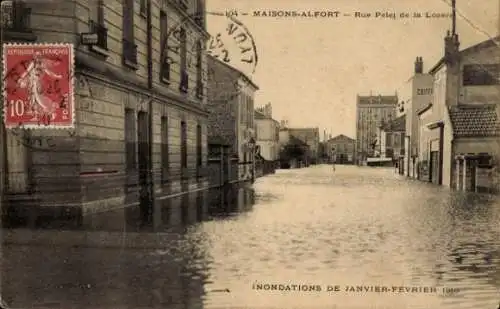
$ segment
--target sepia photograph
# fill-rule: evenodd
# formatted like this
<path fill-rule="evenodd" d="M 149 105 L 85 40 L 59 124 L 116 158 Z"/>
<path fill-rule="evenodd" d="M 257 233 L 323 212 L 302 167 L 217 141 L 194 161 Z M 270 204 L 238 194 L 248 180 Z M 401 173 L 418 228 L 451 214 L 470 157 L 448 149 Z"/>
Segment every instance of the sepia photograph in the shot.
<path fill-rule="evenodd" d="M 1 0 L 0 211 L 0 309 L 500 309 L 500 0 Z"/>

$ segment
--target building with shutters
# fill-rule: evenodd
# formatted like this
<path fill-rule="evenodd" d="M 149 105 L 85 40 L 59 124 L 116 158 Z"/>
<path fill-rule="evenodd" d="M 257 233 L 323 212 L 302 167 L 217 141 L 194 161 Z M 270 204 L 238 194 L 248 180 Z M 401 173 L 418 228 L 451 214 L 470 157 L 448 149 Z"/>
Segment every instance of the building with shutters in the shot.
<path fill-rule="evenodd" d="M 153 201 L 173 194 L 204 187 L 206 183 L 203 170 L 206 164 L 206 138 L 208 114 L 206 107 L 206 67 L 205 42 L 208 37 L 205 25 L 204 0 L 154 1 L 82 1 L 39 2 L 10 1 L 8 6 L 2 1 L 2 22 L 3 42 L 41 42 L 70 43 L 74 45 L 74 98 L 76 115 L 74 130 L 32 130 L 30 138 L 40 141 L 36 147 L 25 143 L 24 133 L 9 129 L 0 140 L 6 141 L 6 197 L 11 211 L 18 214 L 27 213 L 20 208 L 39 209 L 43 212 L 64 208 L 79 217 L 125 205 L 140 205 L 145 215 L 149 215 Z M 96 36 L 97 42 L 84 45 L 81 41 L 81 33 L 90 33 Z"/>
<path fill-rule="evenodd" d="M 208 58 L 209 84 L 208 91 L 208 104 L 210 112 L 208 129 L 210 137 L 222 137 L 230 147 L 230 153 L 234 156 L 238 158 L 238 173 L 240 181 L 251 180 L 255 158 L 254 154 L 255 150 L 251 148 L 252 143 L 255 143 L 254 101 L 255 93 L 259 88 L 251 79 L 242 72 L 235 68 L 214 57 L 209 55 Z"/>

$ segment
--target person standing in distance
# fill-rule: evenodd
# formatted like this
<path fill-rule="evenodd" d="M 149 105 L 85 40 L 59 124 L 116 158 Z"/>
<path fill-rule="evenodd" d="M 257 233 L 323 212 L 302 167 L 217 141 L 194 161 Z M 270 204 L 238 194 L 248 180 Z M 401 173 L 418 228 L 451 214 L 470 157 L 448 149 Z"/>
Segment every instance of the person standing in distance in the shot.
<path fill-rule="evenodd" d="M 331 151 L 332 167 L 334 173 L 336 169 L 336 167 L 335 169 L 336 157 L 336 149 L 334 148 L 333 147 Z"/>

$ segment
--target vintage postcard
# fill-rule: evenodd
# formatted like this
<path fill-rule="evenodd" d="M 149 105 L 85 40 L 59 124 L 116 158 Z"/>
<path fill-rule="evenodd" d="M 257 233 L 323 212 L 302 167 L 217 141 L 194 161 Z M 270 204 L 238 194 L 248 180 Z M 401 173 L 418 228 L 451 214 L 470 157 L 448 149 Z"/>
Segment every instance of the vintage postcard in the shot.
<path fill-rule="evenodd" d="M 1 1 L 2 101 L 0 128 L 0 308 L 54 308 L 313 309 L 500 309 L 500 0 L 260 0 L 84 0 Z"/>

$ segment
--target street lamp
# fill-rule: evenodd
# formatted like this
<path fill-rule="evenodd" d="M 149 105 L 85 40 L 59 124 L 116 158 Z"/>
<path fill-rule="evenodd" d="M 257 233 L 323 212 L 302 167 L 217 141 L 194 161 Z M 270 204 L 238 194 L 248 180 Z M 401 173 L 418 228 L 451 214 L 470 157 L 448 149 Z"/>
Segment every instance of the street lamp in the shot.
<path fill-rule="evenodd" d="M 252 184 L 255 180 L 255 156 L 256 142 L 254 138 L 252 137 L 251 136 L 247 143 L 248 149 L 250 150 L 251 158 L 251 164 L 252 164 L 251 178 Z"/>

